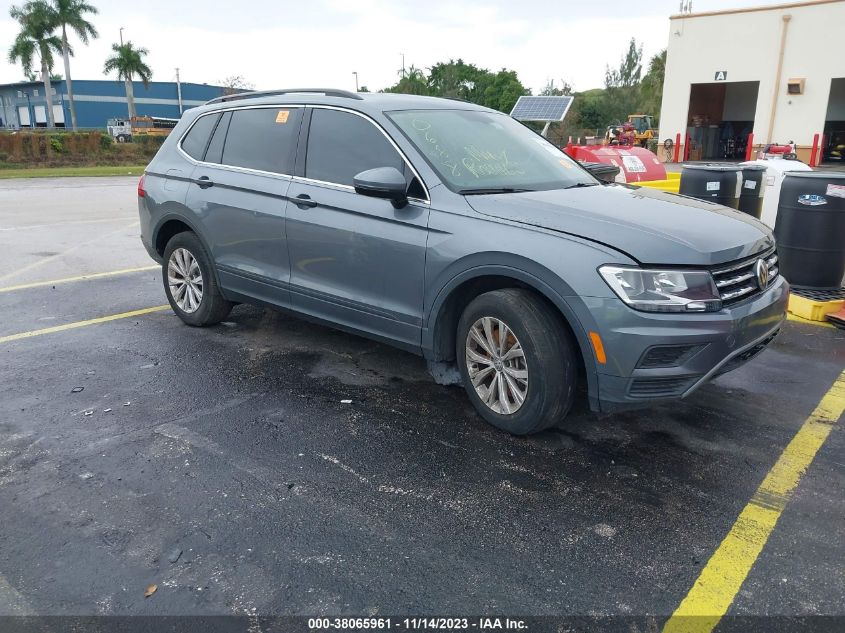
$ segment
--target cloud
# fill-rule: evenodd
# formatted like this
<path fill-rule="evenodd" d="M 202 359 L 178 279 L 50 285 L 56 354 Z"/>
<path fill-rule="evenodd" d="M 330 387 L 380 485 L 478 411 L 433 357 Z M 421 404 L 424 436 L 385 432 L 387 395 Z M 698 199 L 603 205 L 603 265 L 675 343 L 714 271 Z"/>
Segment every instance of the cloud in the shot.
<path fill-rule="evenodd" d="M 645 60 L 668 44 L 669 14 L 677 9 L 677 0 L 638 4 L 633 12 L 630 3 L 617 1 L 590 4 L 544 0 L 523 0 L 519 3 L 501 0 L 476 0 L 469 2 L 378 0 L 311 0 L 305 4 L 259 0 L 225 5 L 194 0 L 98 1 L 101 12 L 94 21 L 102 36 L 87 47 L 78 42 L 72 68 L 75 79 L 102 79 L 102 66 L 123 25 L 125 38 L 149 49 L 154 80 L 170 81 L 179 66 L 183 81 L 211 84 L 229 75 L 242 75 L 260 88 L 325 86 L 354 88 L 353 70 L 358 72 L 360 84 L 376 90 L 396 83 L 403 53 L 406 65 L 426 68 L 438 62 L 458 58 L 492 70 L 515 69 L 523 82 L 536 92 L 550 79 L 565 79 L 581 90 L 602 86 L 606 64 L 617 65 L 633 35 L 644 45 Z M 18 28 L 8 17 L 8 6 L 0 5 L 0 82 L 19 81 L 22 76 L 21 68 L 7 63 L 5 54 Z M 710 0 L 708 9 L 733 3 L 729 0 Z"/>

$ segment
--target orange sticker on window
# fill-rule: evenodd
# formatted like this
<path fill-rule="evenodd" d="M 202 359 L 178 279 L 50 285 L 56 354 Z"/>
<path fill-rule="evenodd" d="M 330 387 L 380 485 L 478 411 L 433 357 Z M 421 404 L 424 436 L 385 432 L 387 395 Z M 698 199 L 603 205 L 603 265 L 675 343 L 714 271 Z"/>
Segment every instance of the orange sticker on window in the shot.
<path fill-rule="evenodd" d="M 275 121 L 276 123 L 283 124 L 287 122 L 289 115 L 289 111 L 285 110 L 280 110 L 277 114 Z"/>

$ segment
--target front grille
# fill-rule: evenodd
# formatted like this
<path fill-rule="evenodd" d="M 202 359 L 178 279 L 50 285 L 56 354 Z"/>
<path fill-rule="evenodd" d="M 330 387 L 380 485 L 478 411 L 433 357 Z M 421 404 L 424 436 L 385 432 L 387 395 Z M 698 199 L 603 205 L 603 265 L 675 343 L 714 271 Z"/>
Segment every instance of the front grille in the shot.
<path fill-rule="evenodd" d="M 629 396 L 637 398 L 649 398 L 676 397 L 682 395 L 697 379 L 697 377 L 684 376 L 680 377 L 648 378 L 638 378 L 633 380 L 629 388 Z"/>
<path fill-rule="evenodd" d="M 656 346 L 647 350 L 643 355 L 637 366 L 640 368 L 661 368 L 674 367 L 683 364 L 704 347 L 704 345 L 698 344 L 693 345 L 672 345 Z"/>
<path fill-rule="evenodd" d="M 713 270 L 712 273 L 721 297 L 723 306 L 729 306 L 756 296 L 762 292 L 757 279 L 756 266 L 758 259 L 765 259 L 769 273 L 769 286 L 779 274 L 777 253 L 773 250 L 765 254 L 756 256 Z"/>

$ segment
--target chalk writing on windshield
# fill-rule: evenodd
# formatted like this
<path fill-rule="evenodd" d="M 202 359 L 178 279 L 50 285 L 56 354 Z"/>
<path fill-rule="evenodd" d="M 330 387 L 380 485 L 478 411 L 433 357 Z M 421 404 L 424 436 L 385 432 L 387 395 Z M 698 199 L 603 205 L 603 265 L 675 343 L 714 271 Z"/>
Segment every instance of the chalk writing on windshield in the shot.
<path fill-rule="evenodd" d="M 461 172 L 458 162 L 451 157 L 446 149 L 442 147 L 436 137 L 431 130 L 431 123 L 422 119 L 414 119 L 412 123 L 414 130 L 421 132 L 426 142 L 429 155 L 440 161 L 441 164 L 448 169 L 453 176 L 457 177 L 461 176 Z"/>
<path fill-rule="evenodd" d="M 474 146 L 467 146 L 463 148 L 467 155 L 461 161 L 464 167 L 477 178 L 493 176 L 511 176 L 524 175 L 525 172 L 518 163 L 510 161 L 505 150 L 494 152 L 479 149 Z"/>

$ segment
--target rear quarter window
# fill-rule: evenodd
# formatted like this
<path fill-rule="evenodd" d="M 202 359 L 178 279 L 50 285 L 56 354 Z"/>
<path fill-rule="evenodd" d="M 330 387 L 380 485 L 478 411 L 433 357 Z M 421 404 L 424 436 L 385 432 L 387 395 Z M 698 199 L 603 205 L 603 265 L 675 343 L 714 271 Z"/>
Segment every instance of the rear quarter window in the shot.
<path fill-rule="evenodd" d="M 282 174 L 291 174 L 302 114 L 302 108 L 254 108 L 233 111 L 226 135 L 221 162 L 226 165 L 241 167 Z"/>
<path fill-rule="evenodd" d="M 231 117 L 231 112 L 225 112 L 216 127 L 213 135 L 206 151 L 205 162 L 214 163 L 220 163 L 222 160 L 222 154 L 229 124 Z"/>
<path fill-rule="evenodd" d="M 181 145 L 183 150 L 190 156 L 196 160 L 203 160 L 210 138 L 220 117 L 219 113 L 199 117 L 182 141 Z"/>

